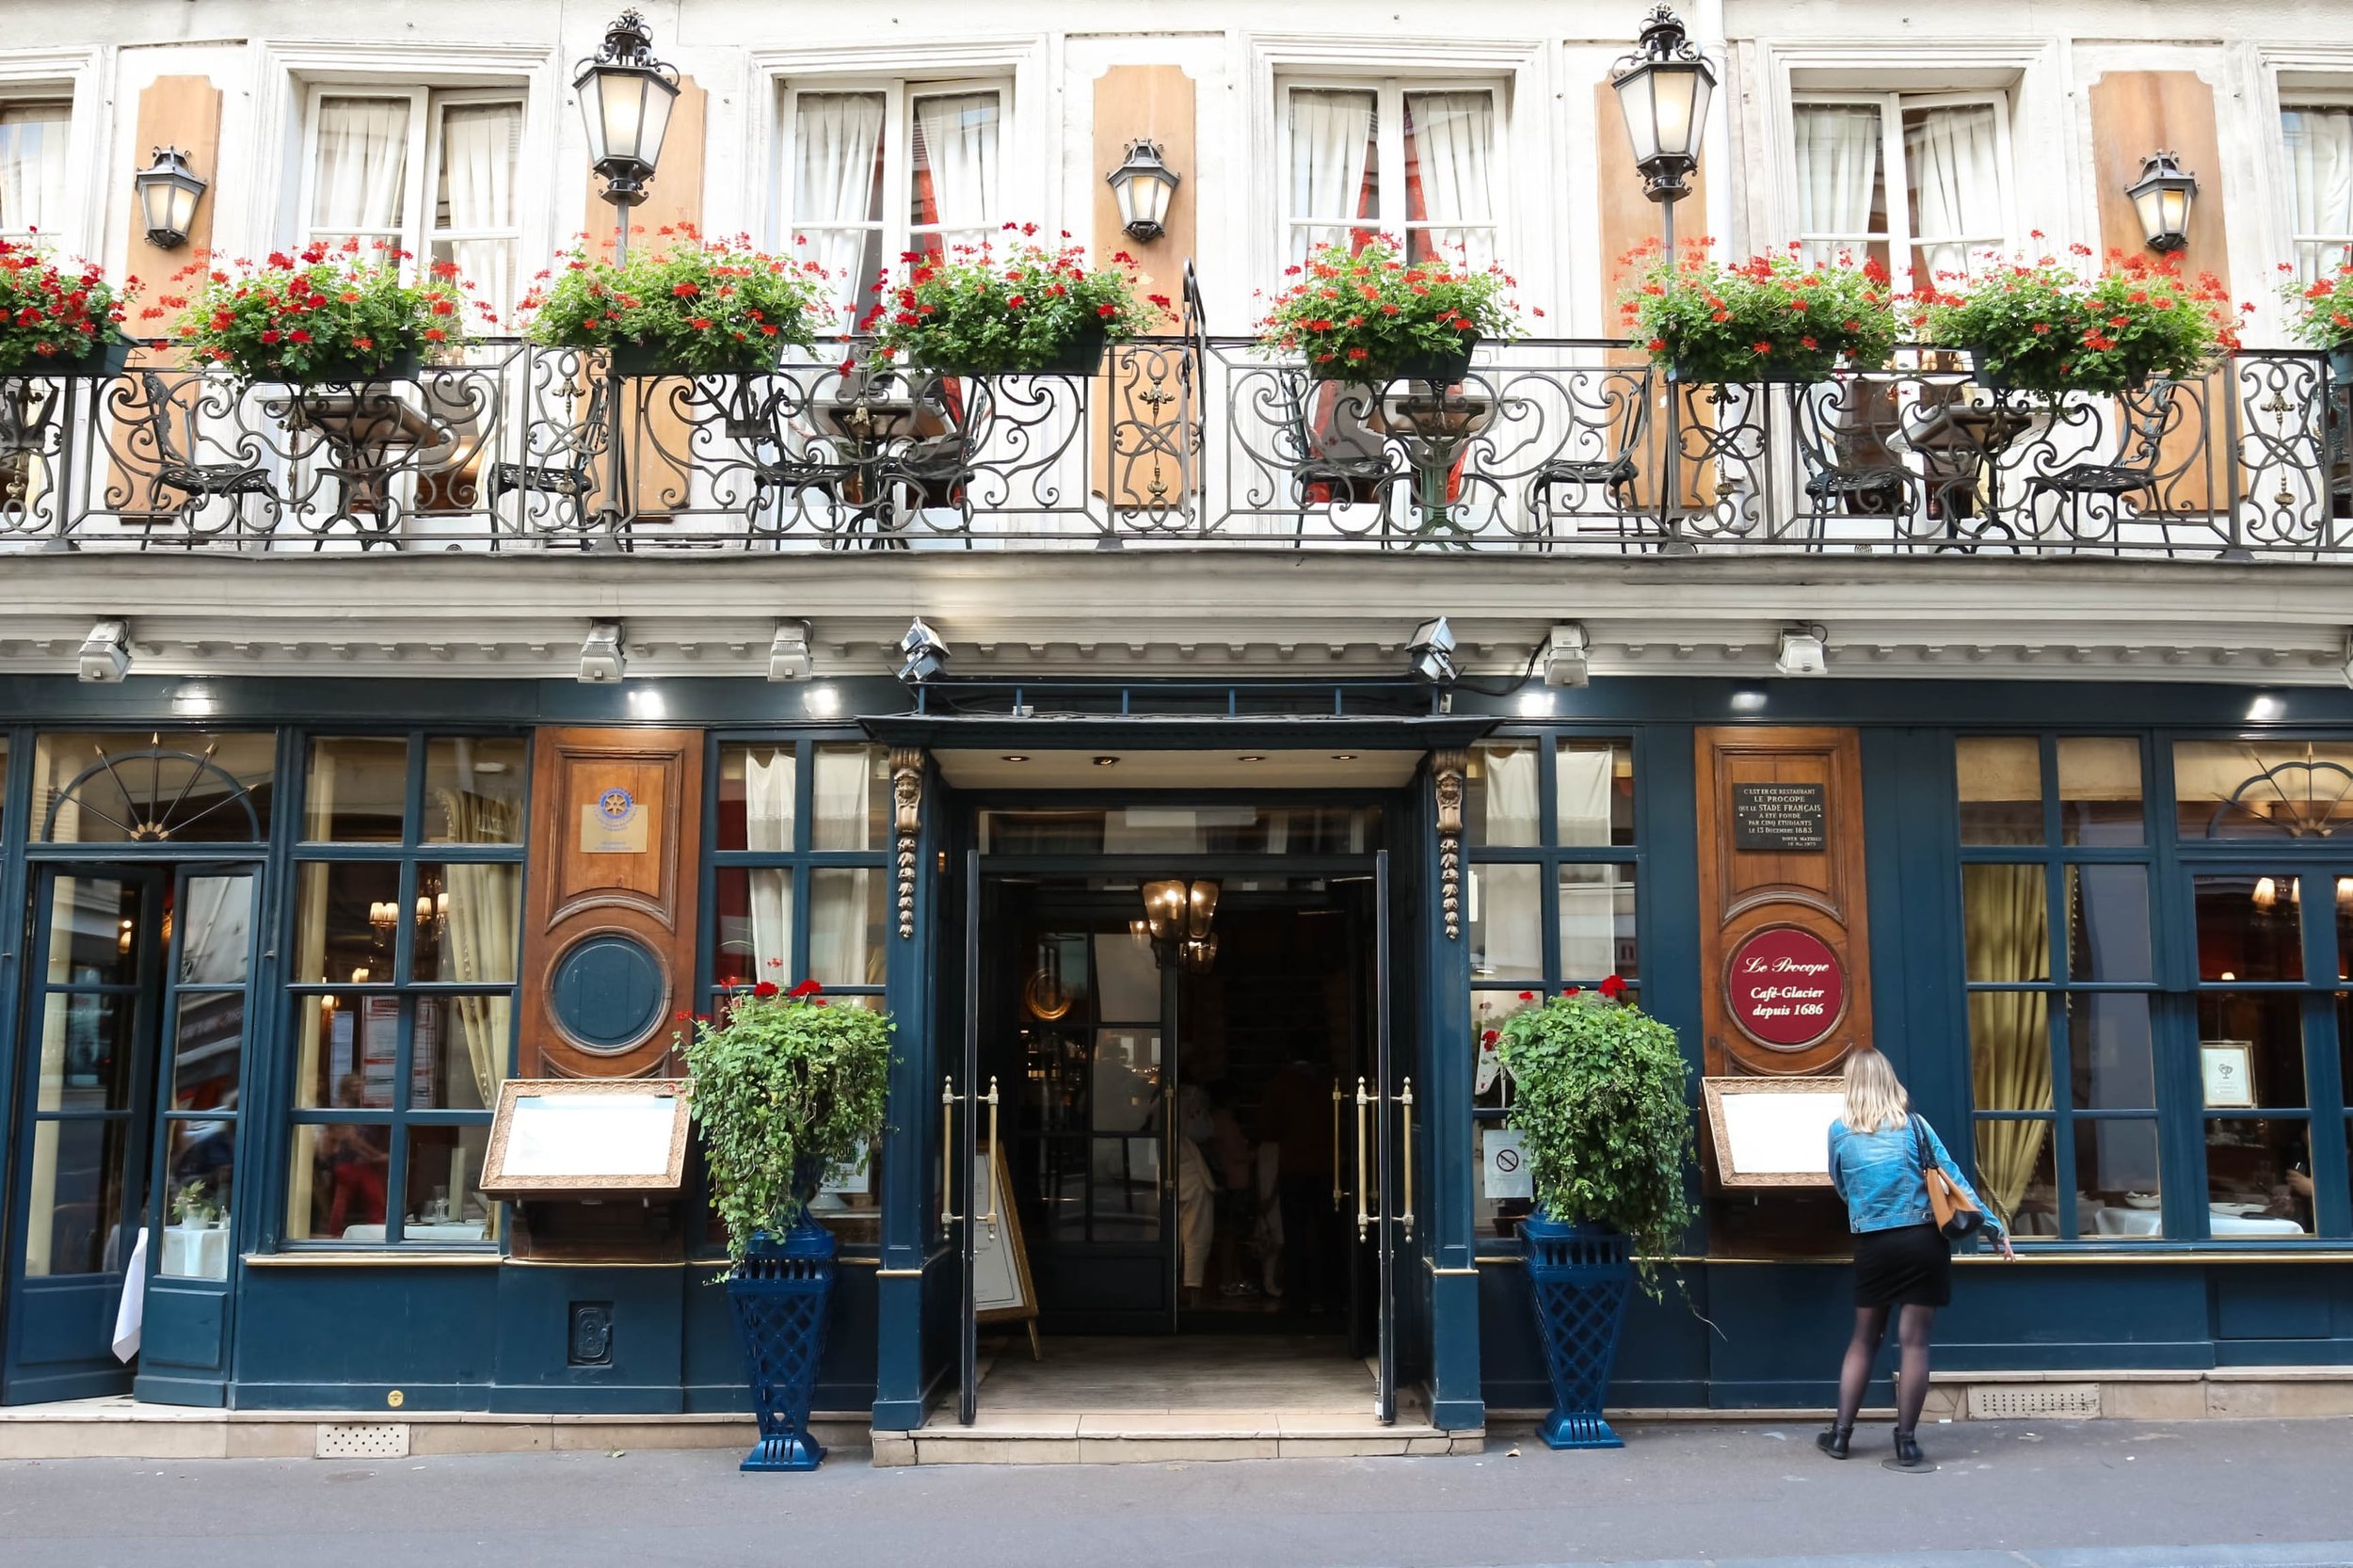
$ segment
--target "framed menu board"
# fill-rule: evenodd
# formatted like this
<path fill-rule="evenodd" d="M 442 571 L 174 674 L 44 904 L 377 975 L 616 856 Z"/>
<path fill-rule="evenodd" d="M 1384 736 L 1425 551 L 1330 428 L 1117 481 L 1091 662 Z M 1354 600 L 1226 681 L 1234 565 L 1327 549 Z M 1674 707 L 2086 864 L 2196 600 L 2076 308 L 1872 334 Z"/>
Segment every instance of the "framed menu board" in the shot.
<path fill-rule="evenodd" d="M 592 1195 L 608 1192 L 649 1194 L 677 1192 L 684 1181 L 692 1080 L 508 1080 L 502 1085 L 480 1186 L 484 1193 L 505 1198 Z"/>
<path fill-rule="evenodd" d="M 1734 1077 L 1704 1079 L 1703 1091 L 1720 1184 L 1727 1188 L 1828 1187 L 1828 1128 L 1843 1109 L 1843 1080 L 1835 1077 Z"/>

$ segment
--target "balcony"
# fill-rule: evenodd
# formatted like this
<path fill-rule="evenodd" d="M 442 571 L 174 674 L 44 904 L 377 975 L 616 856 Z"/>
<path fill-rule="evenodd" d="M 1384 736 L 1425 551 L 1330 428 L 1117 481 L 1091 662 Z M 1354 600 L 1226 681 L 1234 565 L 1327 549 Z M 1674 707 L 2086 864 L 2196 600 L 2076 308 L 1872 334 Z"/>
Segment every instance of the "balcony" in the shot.
<path fill-rule="evenodd" d="M 1321 383 L 1238 339 L 1177 335 L 1117 346 L 1099 376 L 943 379 L 844 369 L 839 343 L 766 376 L 693 379 L 610 376 L 599 357 L 491 340 L 408 379 L 305 391 L 165 367 L 100 379 L 0 378 L 0 550 L 235 552 L 1111 550 L 1217 545 L 1326 551 L 1662 553 L 1858 552 L 2344 560 L 2353 555 L 2353 389 L 2317 353 L 2243 352 L 2205 379 L 2051 405 L 1975 386 L 1962 356 L 1907 348 L 1897 368 L 1811 385 L 1675 386 L 1618 342 L 1537 339 L 1486 349 L 1460 385 Z"/>

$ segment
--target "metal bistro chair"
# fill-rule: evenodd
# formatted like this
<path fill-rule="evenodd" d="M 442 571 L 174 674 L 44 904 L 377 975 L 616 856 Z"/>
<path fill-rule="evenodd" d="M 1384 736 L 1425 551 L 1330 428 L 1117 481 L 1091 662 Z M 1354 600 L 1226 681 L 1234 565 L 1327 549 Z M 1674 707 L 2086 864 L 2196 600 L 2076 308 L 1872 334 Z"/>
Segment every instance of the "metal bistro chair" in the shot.
<path fill-rule="evenodd" d="M 1529 481 L 1528 506 L 1536 536 L 1545 549 L 1558 541 L 1556 520 L 1588 516 L 1587 496 L 1598 490 L 1623 553 L 1645 528 L 1645 516 L 1635 488 L 1640 473 L 1639 456 L 1649 427 L 1654 376 L 1649 365 L 1598 371 L 1598 391 L 1589 407 L 1583 406 L 1572 380 L 1569 440 L 1564 444 L 1579 451 L 1580 456 L 1553 457 L 1540 464 Z M 1580 409 L 1595 417 L 1579 420 Z"/>
<path fill-rule="evenodd" d="M 1388 440 L 1367 424 L 1379 404 L 1377 388 L 1313 378 L 1293 370 L 1276 372 L 1295 515 L 1294 537 L 1304 539 L 1308 510 L 1311 505 L 1378 504 L 1386 486 L 1399 472 Z"/>
<path fill-rule="evenodd" d="M 534 420 L 525 424 L 526 460 L 493 462 L 484 484 L 484 504 L 490 517 L 493 551 L 497 550 L 498 504 L 508 494 L 549 497 L 552 509 L 569 508 L 574 530 L 585 543 L 587 532 L 586 502 L 611 445 L 611 400 L 615 380 L 607 376 L 592 376 L 589 397 L 580 415 L 566 425 Z M 520 536 L 552 536 L 555 529 L 533 529 L 522 515 L 527 505 L 519 508 L 514 533 Z M 534 438 L 541 432 L 554 432 L 543 450 L 532 451 Z"/>
<path fill-rule="evenodd" d="M 267 503 L 274 527 L 278 502 L 268 469 L 261 463 L 233 459 L 216 462 L 196 462 L 197 440 L 195 408 L 178 405 L 180 429 L 173 430 L 174 392 L 165 377 L 152 371 L 140 373 L 141 392 L 153 451 L 153 469 L 148 479 L 150 526 L 176 512 L 193 536 L 193 517 L 209 500 L 225 499 L 234 502 L 238 523 L 243 523 L 244 510 L 240 498 L 258 495 Z M 166 502 L 166 491 L 178 491 L 184 498 L 175 505 Z"/>
<path fill-rule="evenodd" d="M 1804 478 L 1802 492 L 1807 503 L 1806 549 L 1817 552 L 1822 548 L 1833 516 L 1904 518 L 1910 515 L 1919 477 L 1889 453 L 1884 442 L 1897 428 L 1894 388 L 1856 378 L 1791 387 L 1792 424 Z M 1884 421 L 1872 417 L 1881 405 L 1887 410 Z"/>
<path fill-rule="evenodd" d="M 2168 465 L 2163 449 L 2167 439 L 2186 420 L 2201 412 L 2193 398 L 2184 398 L 2182 382 L 2157 378 L 2141 391 L 2121 393 L 2116 400 L 2120 414 L 2116 449 L 2106 461 L 2073 463 L 2026 479 L 2025 498 L 2029 505 L 2046 496 L 2058 499 L 2068 535 L 2078 543 L 2088 539 L 2083 527 L 2086 510 L 2104 499 L 2108 503 L 2104 530 L 2111 546 L 2121 548 L 2120 531 L 2126 498 L 2141 497 L 2144 506 L 2155 503 L 2161 482 L 2176 477 L 2198 460 L 2203 442 L 2186 443 L 2184 455 Z"/>

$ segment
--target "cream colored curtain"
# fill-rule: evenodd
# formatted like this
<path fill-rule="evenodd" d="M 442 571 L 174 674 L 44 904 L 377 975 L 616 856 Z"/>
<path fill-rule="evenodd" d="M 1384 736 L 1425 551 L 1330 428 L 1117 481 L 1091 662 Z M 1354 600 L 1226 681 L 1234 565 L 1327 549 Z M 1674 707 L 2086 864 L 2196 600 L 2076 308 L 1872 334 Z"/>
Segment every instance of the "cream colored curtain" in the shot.
<path fill-rule="evenodd" d="M 508 984 L 514 978 L 520 867 L 512 863 L 448 864 L 444 870 L 450 902 L 445 932 L 448 980 L 481 984 Z M 502 996 L 455 996 L 451 1008 L 464 1043 L 481 1107 L 493 1106 L 506 1065 L 508 998 Z M 439 803 L 456 842 L 512 844 L 520 839 L 516 803 L 447 788 L 438 791 Z"/>
<path fill-rule="evenodd" d="M 2049 933 L 2042 868 L 2038 865 L 1976 864 L 1963 867 L 1965 948 L 1970 980 L 2014 984 L 2049 978 Z M 1971 1031 L 1974 1100 L 1977 1111 L 2051 1111 L 2053 1105 L 2047 993 L 1971 991 L 1968 1001 Z M 2030 1182 L 2051 1128 L 2047 1121 L 1981 1122 L 1977 1123 L 1977 1171 L 1986 1195 L 2008 1224 Z"/>

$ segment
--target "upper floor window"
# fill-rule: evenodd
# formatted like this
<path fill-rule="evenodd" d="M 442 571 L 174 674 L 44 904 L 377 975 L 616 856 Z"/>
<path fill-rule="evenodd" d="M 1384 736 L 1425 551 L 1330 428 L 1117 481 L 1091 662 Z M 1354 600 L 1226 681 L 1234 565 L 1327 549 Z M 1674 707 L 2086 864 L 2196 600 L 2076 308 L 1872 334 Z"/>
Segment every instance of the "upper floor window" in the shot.
<path fill-rule="evenodd" d="M 1002 159 L 1006 144 L 1008 92 L 991 82 L 892 83 L 787 89 L 784 111 L 786 133 L 780 205 L 795 249 L 826 270 L 846 327 L 873 304 L 885 267 L 905 253 L 943 254 L 955 246 L 976 243 L 994 232 L 1004 217 Z"/>
<path fill-rule="evenodd" d="M 2011 245 L 2008 104 L 2002 95 L 1880 95 L 1811 98 L 1794 106 L 1798 234 L 1808 262 L 1835 261 L 1842 253 L 1886 266 L 1900 290 L 1962 278 Z"/>
<path fill-rule="evenodd" d="M 65 222 L 68 204 L 68 141 L 71 104 L 62 98 L 52 101 L 22 101 L 0 104 L 0 238 L 22 240 L 36 232 L 54 235 Z"/>
<path fill-rule="evenodd" d="M 1381 231 L 1402 235 L 1411 260 L 1444 259 L 1483 267 L 1497 256 L 1500 185 L 1499 90 L 1494 84 L 1405 84 L 1387 79 L 1377 83 L 1287 86 L 1283 93 L 1288 145 L 1284 222 L 1286 256 L 1295 264 L 1319 246 L 1343 243 L 1355 247 Z"/>
<path fill-rule="evenodd" d="M 2308 104 L 2282 108 L 2281 128 L 2288 171 L 2292 255 L 2300 279 L 2307 281 L 2353 261 L 2353 106 Z"/>
<path fill-rule="evenodd" d="M 301 240 L 405 250 L 432 263 L 451 263 L 476 287 L 479 298 L 504 318 L 515 296 L 520 233 L 516 188 L 523 109 L 520 94 L 505 91 L 442 91 L 392 87 L 359 89 L 316 89 L 311 99 L 301 201 Z"/>

